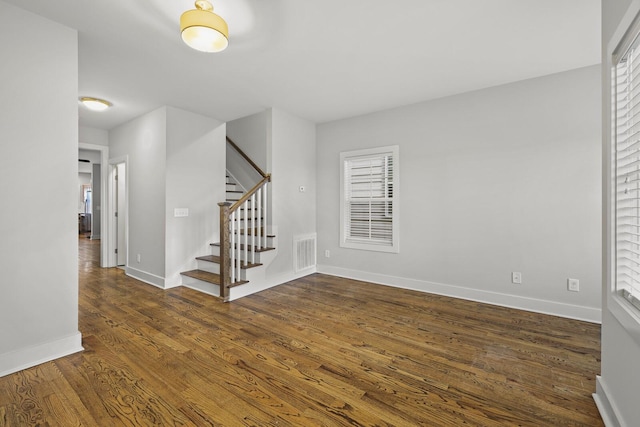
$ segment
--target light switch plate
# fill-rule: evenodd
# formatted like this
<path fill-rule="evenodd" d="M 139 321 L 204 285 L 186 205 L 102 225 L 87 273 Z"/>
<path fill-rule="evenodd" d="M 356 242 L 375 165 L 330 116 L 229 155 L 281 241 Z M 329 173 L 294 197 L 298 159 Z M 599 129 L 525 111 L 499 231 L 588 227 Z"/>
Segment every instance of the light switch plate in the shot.
<path fill-rule="evenodd" d="M 174 217 L 188 217 L 189 215 L 189 209 L 187 208 L 175 208 L 174 211 Z"/>

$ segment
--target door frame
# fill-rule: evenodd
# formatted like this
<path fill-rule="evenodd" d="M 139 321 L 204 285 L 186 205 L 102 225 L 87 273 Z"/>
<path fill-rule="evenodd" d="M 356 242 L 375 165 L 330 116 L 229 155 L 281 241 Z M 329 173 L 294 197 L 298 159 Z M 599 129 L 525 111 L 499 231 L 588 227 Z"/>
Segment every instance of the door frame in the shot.
<path fill-rule="evenodd" d="M 128 265 L 129 241 L 129 217 L 128 213 L 129 207 L 129 179 L 128 156 L 124 156 L 108 160 L 108 206 L 107 213 L 109 226 L 108 233 L 108 242 L 107 246 L 108 256 L 108 267 L 117 267 L 117 257 L 115 251 L 117 247 L 117 227 L 115 214 L 117 206 L 116 178 L 116 169 L 118 164 L 124 163 L 125 173 L 125 207 L 124 211 L 125 233 L 125 248 L 126 252 L 125 269 Z"/>
<path fill-rule="evenodd" d="M 107 146 L 79 142 L 78 147 L 85 150 L 99 151 L 101 159 L 101 196 L 100 205 L 103 210 L 101 213 L 100 226 L 101 233 L 100 246 L 100 267 L 108 267 L 108 240 L 103 237 L 108 235 L 110 229 L 108 220 L 103 213 L 106 211 L 105 207 L 108 207 L 108 196 L 107 192 L 108 186 L 108 172 L 107 167 L 109 160 L 109 147 Z"/>

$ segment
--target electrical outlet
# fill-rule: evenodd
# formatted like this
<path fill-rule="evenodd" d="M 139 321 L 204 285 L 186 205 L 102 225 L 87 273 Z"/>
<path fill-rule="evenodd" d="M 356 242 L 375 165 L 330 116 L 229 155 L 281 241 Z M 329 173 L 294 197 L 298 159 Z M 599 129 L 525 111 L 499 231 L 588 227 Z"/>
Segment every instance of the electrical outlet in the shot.
<path fill-rule="evenodd" d="M 325 256 L 326 258 L 330 258 L 330 252 L 329 250 L 325 250 Z"/>
<path fill-rule="evenodd" d="M 140 263 L 141 261 L 141 255 L 139 254 L 137 254 L 136 260 L 137 258 L 137 263 Z"/>
<path fill-rule="evenodd" d="M 578 279 L 574 279 L 570 278 L 568 279 L 567 280 L 567 287 L 568 291 L 577 292 L 579 292 L 579 281 Z"/>
<path fill-rule="evenodd" d="M 512 283 L 515 284 L 521 284 L 522 282 L 522 273 L 520 272 L 512 272 Z"/>

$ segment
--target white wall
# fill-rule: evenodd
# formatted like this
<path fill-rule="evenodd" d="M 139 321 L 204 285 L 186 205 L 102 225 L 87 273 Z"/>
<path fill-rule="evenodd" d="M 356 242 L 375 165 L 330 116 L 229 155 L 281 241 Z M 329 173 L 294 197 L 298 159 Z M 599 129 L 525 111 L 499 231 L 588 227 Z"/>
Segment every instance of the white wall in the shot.
<path fill-rule="evenodd" d="M 594 321 L 600 321 L 600 115 L 600 67 L 595 66 L 483 90 L 318 126 L 318 219 L 319 253 L 330 250 L 331 258 L 320 258 L 320 271 L 393 285 Z M 400 144 L 400 254 L 391 254 L 340 248 L 339 243 L 339 153 L 344 150 Z M 567 292 L 567 277 L 580 279 L 580 293 Z M 511 284 L 511 271 L 522 271 L 523 285 Z"/>
<path fill-rule="evenodd" d="M 156 284 L 162 284 L 165 272 L 165 253 L 166 165 L 166 126 L 167 108 L 162 107 L 109 131 L 110 160 L 127 158 L 128 220 L 128 253 L 127 265 L 129 272 Z M 140 254 L 141 262 L 137 262 L 137 254 Z"/>
<path fill-rule="evenodd" d="M 88 144 L 92 144 L 104 146 L 109 146 L 108 131 L 106 130 L 84 126 L 79 126 L 79 142 Z"/>
<path fill-rule="evenodd" d="M 162 107 L 114 129 L 109 134 L 111 159 L 127 158 L 128 218 L 128 231 L 127 274 L 162 288 L 177 286 L 181 283 L 180 272 L 196 268 L 195 257 L 212 253 L 208 245 L 218 240 L 219 216 L 218 202 L 224 201 L 225 195 L 225 125 L 220 121 L 171 107 Z M 189 208 L 189 217 L 174 217 L 174 208 Z"/>
<path fill-rule="evenodd" d="M 265 174 L 271 170 L 271 125 L 272 117 L 271 108 L 259 113 L 232 121 L 227 123 L 227 135 Z M 236 150 L 229 146 L 226 152 L 226 169 L 231 175 L 230 182 L 238 184 L 246 191 L 250 190 L 263 178 Z"/>
<path fill-rule="evenodd" d="M 270 147 L 268 146 L 270 135 L 269 123 L 271 120 L 271 109 L 259 113 L 233 121 L 227 122 L 227 135 L 265 172 L 270 168 Z"/>
<path fill-rule="evenodd" d="M 225 201 L 225 169 L 226 127 L 224 123 L 217 120 L 174 108 L 167 107 L 166 189 L 166 235 L 165 287 L 177 286 L 181 284 L 180 272 L 196 269 L 196 257 L 211 254 L 210 244 L 219 241 L 219 202 Z M 174 208 L 189 208 L 189 217 L 174 217 Z"/>
<path fill-rule="evenodd" d="M 272 211 L 272 222 L 277 228 L 276 232 L 278 240 L 278 256 L 267 269 L 267 275 L 272 276 L 293 275 L 293 240 L 296 236 L 316 233 L 316 196 L 317 192 L 316 175 L 316 127 L 313 123 L 278 109 L 271 109 L 271 136 L 272 180 L 271 189 Z M 298 191 L 300 186 L 305 186 L 305 192 Z"/>
<path fill-rule="evenodd" d="M 79 149 L 78 152 L 78 159 L 89 160 L 90 164 L 91 163 L 101 164 L 101 152 L 93 150 Z M 89 163 L 83 162 L 86 165 L 90 165 L 86 169 L 90 172 L 92 168 Z M 78 168 L 80 169 L 80 164 Z M 82 172 L 82 170 L 78 171 Z"/>
<path fill-rule="evenodd" d="M 78 330 L 77 203 L 78 170 L 77 165 L 78 134 L 77 125 L 77 32 L 0 1 L 0 49 L 2 53 L 0 111 L 0 194 L 4 208 L 0 213 L 0 267 L 2 271 L 0 306 L 0 376 L 81 350 L 81 336 Z"/>
<path fill-rule="evenodd" d="M 608 426 L 636 426 L 640 417 L 640 405 L 638 405 L 638 396 L 640 392 L 640 370 L 636 368 L 640 357 L 640 322 L 638 316 L 628 316 L 613 299 L 610 290 L 611 282 L 610 277 L 611 267 L 607 268 L 611 248 L 608 247 L 609 235 L 605 222 L 603 237 L 605 250 L 603 256 L 603 275 L 602 279 L 603 307 L 601 377 L 598 378 L 596 400 L 601 413 Z M 603 99 L 610 100 L 610 76 L 608 62 L 610 56 L 607 52 L 607 48 L 624 16 L 629 6 L 640 11 L 640 1 L 622 0 L 616 2 L 602 1 L 602 41 L 603 53 L 602 82 Z M 607 142 L 610 133 L 610 104 L 605 102 L 602 109 L 603 133 L 603 171 L 604 190 L 608 189 L 610 182 L 607 166 L 609 146 Z M 605 219 L 607 213 L 606 202 L 609 196 L 608 191 L 603 191 Z"/>

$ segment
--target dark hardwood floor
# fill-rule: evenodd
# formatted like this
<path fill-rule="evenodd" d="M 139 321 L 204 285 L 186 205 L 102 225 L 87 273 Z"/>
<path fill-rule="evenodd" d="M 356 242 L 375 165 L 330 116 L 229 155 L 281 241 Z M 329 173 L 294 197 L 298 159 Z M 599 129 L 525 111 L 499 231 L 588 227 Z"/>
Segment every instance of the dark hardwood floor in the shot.
<path fill-rule="evenodd" d="M 80 238 L 80 290 L 79 325 L 86 351 L 0 378 L 0 426 L 390 426 L 603 426 L 591 396 L 600 367 L 600 329 L 599 325 L 315 274 L 228 304 L 184 287 L 165 291 L 126 277 L 122 270 L 98 268 L 98 242 Z"/>

